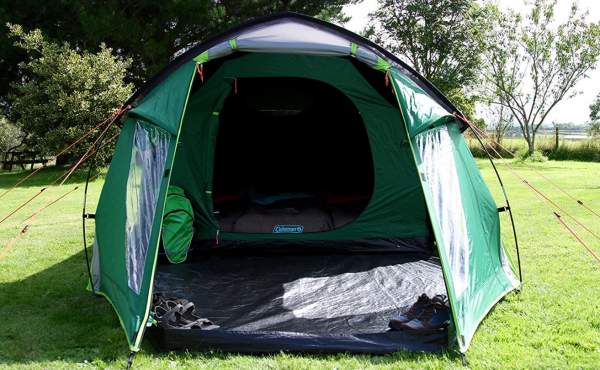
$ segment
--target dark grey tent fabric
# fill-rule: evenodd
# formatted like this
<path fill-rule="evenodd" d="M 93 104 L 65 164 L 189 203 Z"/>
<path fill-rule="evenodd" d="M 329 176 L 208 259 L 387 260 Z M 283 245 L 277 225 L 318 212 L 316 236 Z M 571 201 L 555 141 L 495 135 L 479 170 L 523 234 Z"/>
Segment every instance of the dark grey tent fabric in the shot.
<path fill-rule="evenodd" d="M 298 351 L 348 351 L 385 353 L 404 349 L 434 351 L 447 346 L 447 332 L 423 333 L 395 332 L 388 329 L 389 320 L 406 311 L 420 294 L 446 294 L 439 259 L 416 254 L 396 253 L 362 254 L 280 254 L 242 255 L 238 254 L 204 255 L 198 262 L 175 266 L 166 265 L 158 267 L 155 293 L 177 298 L 184 297 L 194 302 L 201 317 L 205 317 L 222 327 L 215 331 L 190 331 L 155 329 L 162 338 L 162 347 L 168 349 L 181 349 L 212 348 L 228 350 L 228 346 L 235 346 L 236 351 L 267 352 L 283 350 Z"/>

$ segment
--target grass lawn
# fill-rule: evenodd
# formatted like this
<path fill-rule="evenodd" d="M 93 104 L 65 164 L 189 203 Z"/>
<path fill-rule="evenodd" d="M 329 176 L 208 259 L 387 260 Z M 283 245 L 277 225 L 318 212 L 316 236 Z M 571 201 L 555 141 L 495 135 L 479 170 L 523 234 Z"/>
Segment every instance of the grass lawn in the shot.
<path fill-rule="evenodd" d="M 108 302 L 85 290 L 87 277 L 81 244 L 81 218 L 82 188 L 39 215 L 25 235 L 0 262 L 0 368 L 67 368 L 94 367 L 123 368 L 128 352 L 127 343 L 116 316 Z M 600 369 L 600 266 L 556 221 L 547 208 L 531 192 L 504 169 L 504 178 L 515 213 L 525 283 L 521 294 L 511 293 L 495 307 L 481 325 L 467 354 L 468 365 L 473 368 L 563 368 Z M 143 351 L 136 356 L 134 365 L 138 368 L 204 368 L 247 369 L 266 368 L 283 369 L 446 368 L 462 368 L 461 358 L 451 351 L 439 354 L 399 353 L 387 356 L 342 355 L 326 356 L 281 354 L 269 356 L 247 356 L 219 354 L 158 353 L 146 342 Z M 533 165 L 596 210 L 600 210 L 600 163 L 550 161 Z M 39 206 L 83 183 L 81 177 L 61 187 L 52 187 L 13 217 L 0 225 L 0 249 L 18 234 L 22 221 Z M 600 221 L 546 183 L 522 164 L 515 164 L 527 178 L 600 234 Z M 0 200 L 0 218 L 59 175 L 59 171 L 48 169 Z M 500 207 L 503 203 L 492 169 L 485 160 L 477 160 Z M 0 194 L 24 174 L 0 173 Z M 102 179 L 97 179 L 90 187 L 90 204 L 92 209 L 102 187 Z M 504 241 L 512 247 L 512 240 L 505 214 L 502 214 Z M 600 242 L 581 232 L 581 236 L 600 254 Z"/>

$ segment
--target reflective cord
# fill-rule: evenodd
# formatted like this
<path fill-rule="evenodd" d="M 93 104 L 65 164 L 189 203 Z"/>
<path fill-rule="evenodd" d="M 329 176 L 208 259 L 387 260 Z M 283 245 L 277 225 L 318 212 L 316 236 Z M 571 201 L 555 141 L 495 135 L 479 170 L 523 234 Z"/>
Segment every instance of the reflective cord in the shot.
<path fill-rule="evenodd" d="M 27 205 L 28 204 L 43 193 L 47 188 L 45 188 L 47 187 L 43 188 L 37 193 L 33 196 L 28 199 L 27 200 L 12 211 L 1 220 L 0 219 L 0 224 L 12 216 Z"/>
<path fill-rule="evenodd" d="M 75 186 L 75 187 L 52 201 L 48 202 L 44 205 L 40 207 L 28 217 L 22 221 L 24 223 L 28 221 L 30 222 L 24 226 L 24 227 L 18 235 L 14 238 L 5 246 L 0 254 L 0 259 L 2 259 L 9 251 L 22 237 L 29 229 L 29 227 L 33 225 L 33 222 L 38 215 L 43 211 L 64 198 L 71 193 L 77 190 L 80 186 Z M 6 219 L 14 214 L 32 200 L 34 199 L 48 188 L 43 188 L 40 192 L 33 197 L 2 220 Z M 64 174 L 53 181 L 52 185 L 59 181 L 64 175 Z M 90 157 L 91 155 L 96 154 L 98 150 L 93 151 L 95 152 L 89 154 L 86 159 Z M 113 140 L 118 134 L 110 138 L 109 142 Z M 108 143 L 108 142 L 97 148 L 99 149 Z M 100 174 L 97 174 L 92 178 L 94 179 Z"/>
<path fill-rule="evenodd" d="M 31 221 L 30 223 L 26 224 L 16 237 L 14 238 L 5 246 L 0 254 L 0 261 L 9 251 L 22 237 L 28 230 L 36 216 L 44 210 L 52 205 L 56 203 L 71 193 L 77 190 L 78 186 L 75 187 L 75 188 L 60 196 L 54 200 L 50 202 L 39 208 L 28 217 L 21 222 L 24 223 L 27 221 Z"/>
<path fill-rule="evenodd" d="M 48 202 L 44 205 L 40 207 L 29 216 L 22 221 L 22 223 L 24 223 L 31 220 L 44 210 L 56 203 L 70 194 L 77 190 L 78 190 L 79 186 L 75 186 L 75 187 L 57 198 L 52 201 Z"/>
<path fill-rule="evenodd" d="M 554 214 L 557 218 L 560 223 L 581 243 L 594 258 L 600 263 L 600 258 L 583 240 L 565 223 L 562 219 L 561 215 L 556 212 L 553 212 Z"/>
<path fill-rule="evenodd" d="M 18 235 L 9 242 L 0 252 L 0 261 L 5 257 L 14 246 L 23 236 L 28 230 L 29 225 L 25 225 L 21 230 Z"/>
<path fill-rule="evenodd" d="M 108 131 L 115 120 L 113 120 L 107 125 L 96 139 L 87 150 L 84 154 L 72 167 L 68 172 L 59 185 L 63 185 L 79 166 L 97 150 L 96 146 L 104 137 Z"/>
<path fill-rule="evenodd" d="M 95 131 L 104 125 L 112 122 L 119 117 L 129 109 L 132 107 L 128 106 L 119 109 L 106 119 L 102 121 L 97 125 L 89 130 L 81 137 L 63 149 L 52 157 L 58 157 L 61 155 L 66 153 L 76 145 L 89 136 Z M 31 173 L 20 180 L 15 184 L 0 195 L 0 199 L 30 178 L 46 167 L 42 166 L 35 170 Z"/>
<path fill-rule="evenodd" d="M 79 161 L 62 174 L 51 183 L 47 186 L 52 186 L 63 180 L 59 185 L 63 185 L 65 181 L 69 178 L 79 165 L 83 163 L 104 146 L 100 146 L 99 148 L 95 150 L 90 153 L 89 150 L 81 157 Z M 0 219 L 0 224 L 6 220 L 11 217 L 33 200 L 39 196 L 43 192 L 48 188 L 46 187 L 39 190 L 41 191 L 20 205 L 1 220 Z M 107 143 L 115 139 L 119 134 L 119 132 L 111 137 Z"/>
<path fill-rule="evenodd" d="M 588 206 L 582 201 L 569 193 L 547 177 L 533 166 L 528 166 L 530 169 L 549 183 L 554 187 L 566 195 L 588 211 L 600 219 L 600 213 L 599 213 Z M 515 158 L 515 155 L 508 149 L 489 137 L 484 131 L 475 126 L 472 127 L 479 132 L 478 133 L 496 146 L 504 151 L 512 157 L 510 158 Z M 462 121 L 466 123 L 470 126 L 472 125 L 466 118 L 466 117 L 455 114 Z M 500 158 L 504 159 L 501 154 L 495 151 Z"/>
<path fill-rule="evenodd" d="M 581 227 L 599 240 L 600 240 L 600 237 L 577 219 L 558 205 L 544 194 L 528 182 L 526 178 L 517 173 L 509 163 L 504 163 L 510 171 L 533 191 L 537 195 L 552 205 L 570 218 Z M 558 213 L 553 210 L 552 211 L 559 221 L 576 239 L 578 241 L 586 248 L 599 263 L 600 261 L 597 256 L 569 226 L 563 221 Z M 470 127 L 477 137 L 483 136 L 481 130 L 473 125 L 466 117 L 456 114 L 454 114 Z M 487 145 L 502 159 L 506 159 L 488 142 Z"/>
<path fill-rule="evenodd" d="M 568 212 L 561 207 L 538 189 L 533 186 L 526 178 L 518 174 L 514 168 L 508 163 L 504 163 L 511 172 L 537 194 L 549 203 L 553 205 L 557 209 L 566 215 L 570 218 L 581 227 L 596 238 L 596 239 L 600 240 L 600 235 L 597 234 Z M 474 126 L 469 122 L 467 120 L 467 123 L 472 129 L 476 134 L 480 136 L 481 130 L 478 128 L 473 129 Z M 500 159 L 505 159 L 493 146 L 488 143 L 488 146 L 497 154 Z"/>

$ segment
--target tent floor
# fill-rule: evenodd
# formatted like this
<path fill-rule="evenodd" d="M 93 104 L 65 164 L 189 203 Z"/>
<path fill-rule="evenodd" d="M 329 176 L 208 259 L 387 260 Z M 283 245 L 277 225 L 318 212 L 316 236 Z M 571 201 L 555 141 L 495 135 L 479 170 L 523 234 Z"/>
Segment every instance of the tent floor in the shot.
<path fill-rule="evenodd" d="M 446 294 L 439 259 L 404 253 L 349 254 L 306 254 L 284 255 L 280 254 L 244 255 L 229 253 L 207 255 L 195 262 L 178 265 L 162 265 L 157 268 L 154 291 L 168 297 L 185 298 L 194 302 L 197 314 L 220 325 L 220 329 L 208 331 L 153 328 L 151 335 L 162 349 L 171 350 L 183 349 L 198 350 L 214 349 L 231 352 L 261 352 L 294 351 L 387 353 L 402 349 L 432 351 L 441 350 L 447 346 L 447 332 L 425 333 L 388 330 L 389 320 L 406 311 L 423 292 L 429 295 Z"/>

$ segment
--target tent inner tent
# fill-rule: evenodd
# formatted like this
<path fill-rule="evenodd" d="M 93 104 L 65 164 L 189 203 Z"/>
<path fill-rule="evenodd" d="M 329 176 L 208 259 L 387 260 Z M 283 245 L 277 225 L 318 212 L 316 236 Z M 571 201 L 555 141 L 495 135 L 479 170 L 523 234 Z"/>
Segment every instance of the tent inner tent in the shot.
<path fill-rule="evenodd" d="M 312 351 L 387 353 L 402 349 L 434 351 L 455 345 L 465 352 L 478 325 L 495 303 L 519 284 L 501 240 L 498 208 L 484 182 L 463 138 L 464 123 L 455 118 L 453 106 L 426 80 L 385 50 L 342 28 L 298 14 L 286 13 L 250 21 L 183 53 L 125 103 L 132 107 L 121 119 L 122 129 L 97 207 L 91 272 L 94 291 L 106 297 L 117 312 L 132 351 L 139 350 L 144 333 L 151 332 L 161 347 L 168 349 L 216 349 L 239 352 Z M 439 330 L 389 330 L 389 321 L 407 311 L 421 294 L 447 296 L 450 309 L 450 326 Z M 197 314 L 219 326 L 211 330 L 156 327 L 153 297 L 160 296 L 193 300 Z M 180 201 L 190 205 L 179 210 L 188 224 L 173 219 Z M 174 260 L 170 245 L 175 240 L 185 247 Z"/>

